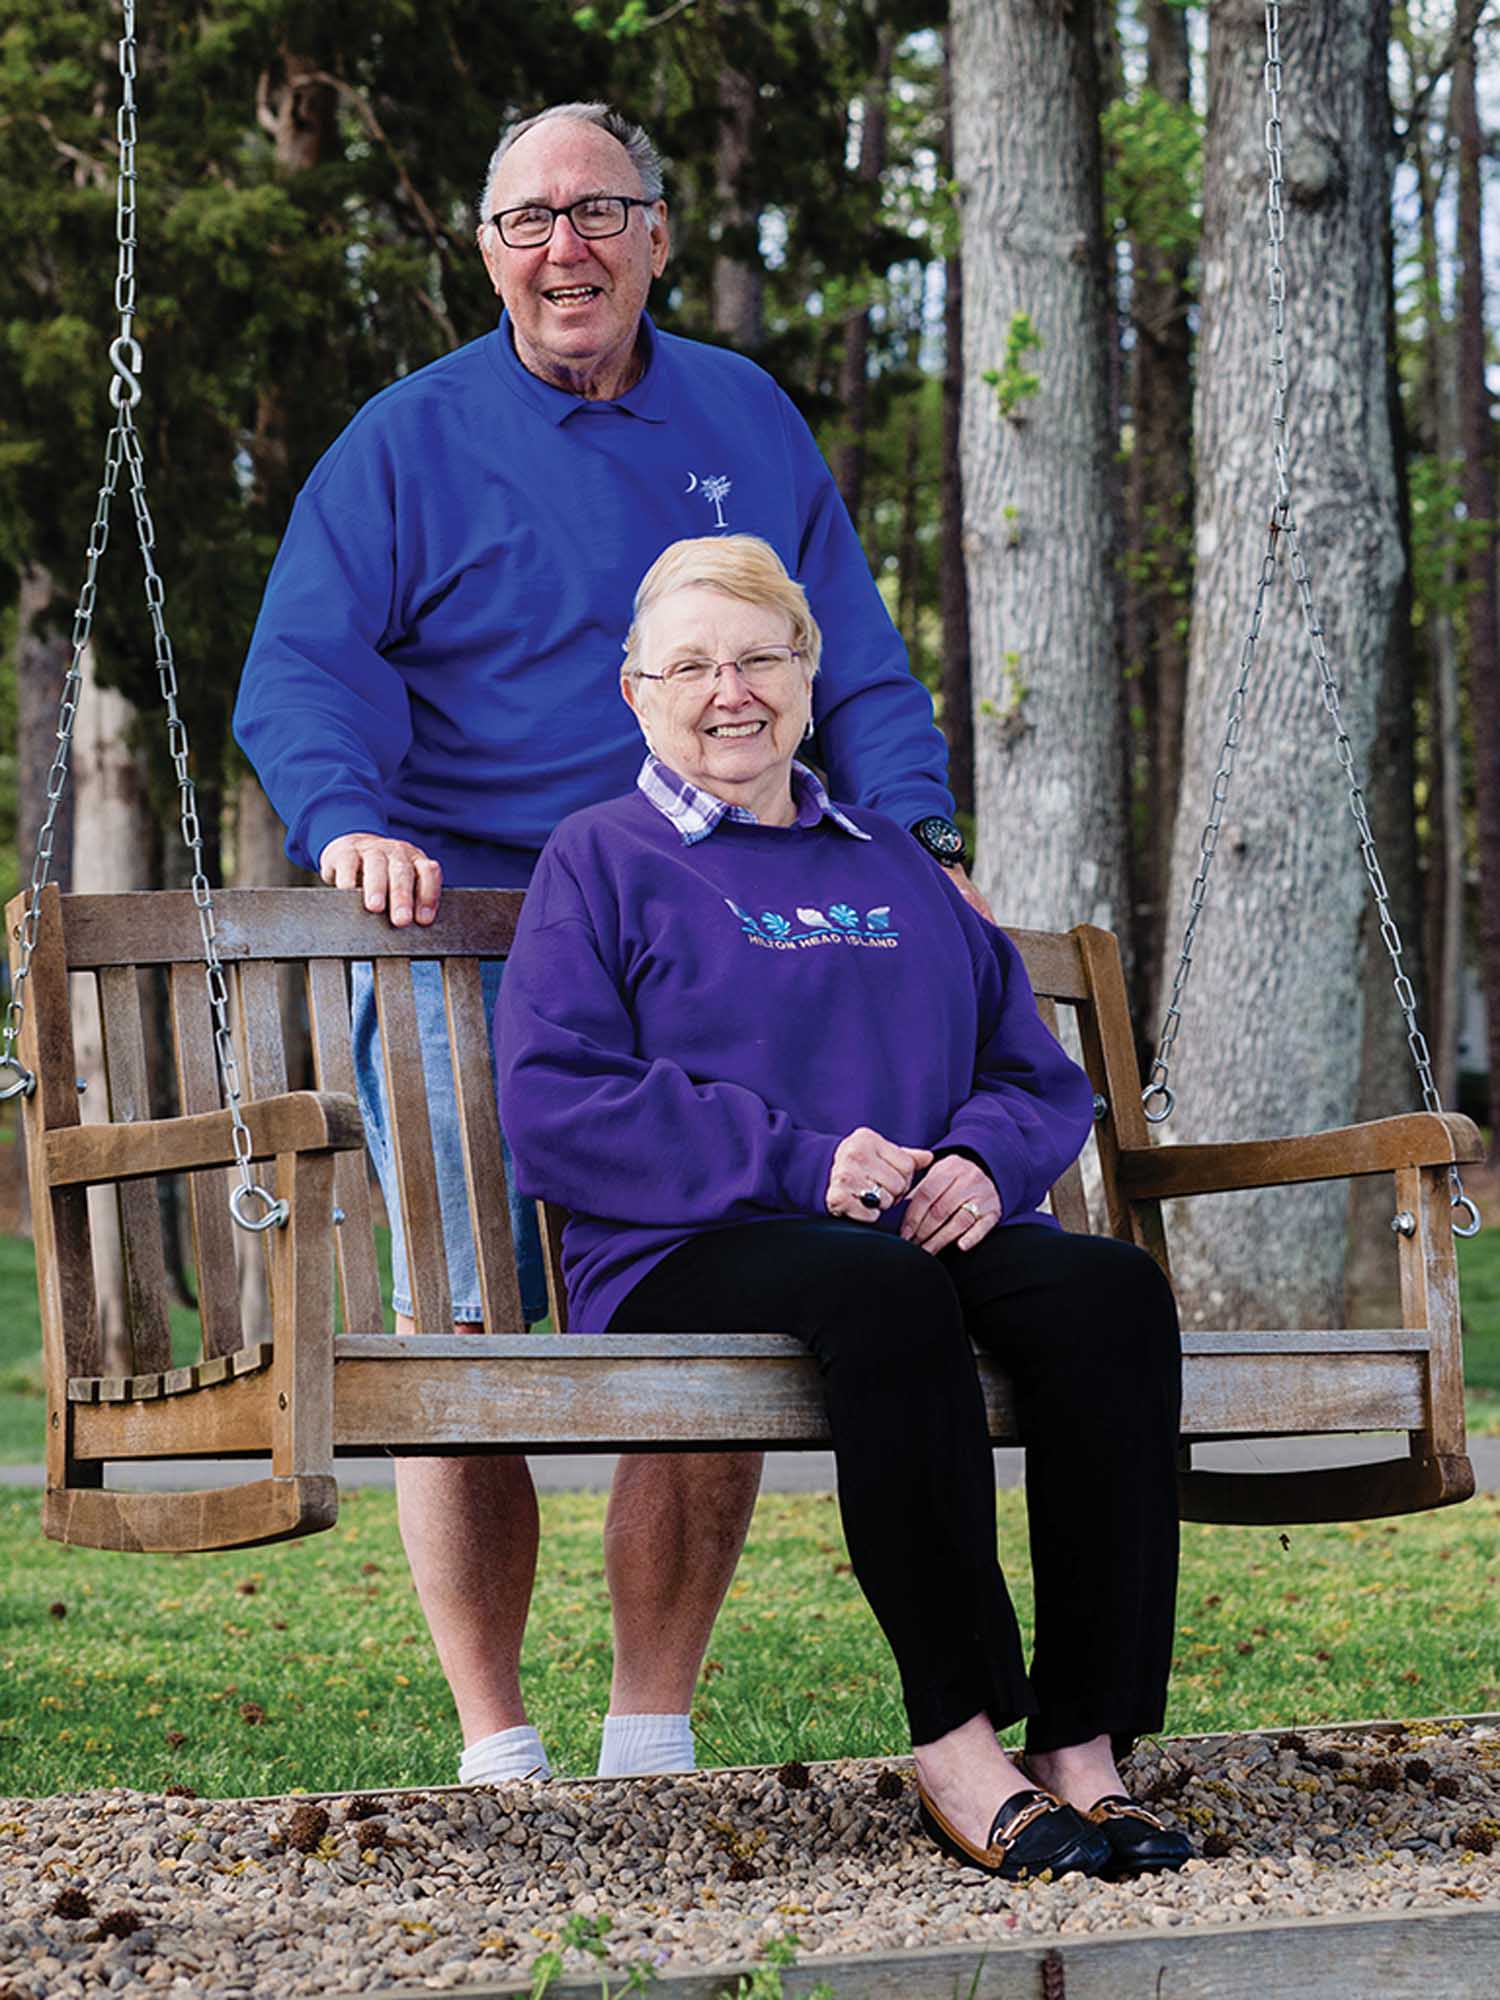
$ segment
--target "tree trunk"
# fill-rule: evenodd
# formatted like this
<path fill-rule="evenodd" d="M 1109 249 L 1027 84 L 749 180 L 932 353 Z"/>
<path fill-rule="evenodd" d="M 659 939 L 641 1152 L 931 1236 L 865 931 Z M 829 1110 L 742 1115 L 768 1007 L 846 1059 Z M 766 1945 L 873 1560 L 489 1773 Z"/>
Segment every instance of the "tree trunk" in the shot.
<path fill-rule="evenodd" d="M 1468 521 L 1486 524 L 1467 543 L 1467 672 L 1477 807 L 1480 887 L 1479 958 L 1486 1012 L 1491 1162 L 1500 1159 L 1500 679 L 1500 586 L 1496 574 L 1494 435 L 1485 363 L 1482 181 L 1484 146 L 1477 105 L 1475 44 L 1480 0 L 1462 0 L 1457 29 L 1459 50 L 1452 75 L 1450 116 L 1458 150 L 1457 252 L 1458 258 L 1457 388 L 1463 496 Z"/>
<path fill-rule="evenodd" d="M 758 211 L 746 185 L 754 153 L 757 93 L 754 81 L 726 61 L 720 71 L 718 89 L 720 132 L 715 159 L 715 185 L 718 203 L 716 230 L 721 246 L 714 259 L 712 282 L 712 328 L 742 353 L 755 353 L 763 338 L 763 275 L 757 243 Z M 722 0 L 721 13 L 735 12 L 741 0 Z"/>
<path fill-rule="evenodd" d="M 974 702 L 978 881 L 1005 922 L 1051 928 L 1086 920 L 1119 929 L 1128 913 L 1121 687 L 1112 617 L 1111 476 L 1106 309 L 1093 6 L 1041 9 L 1030 0 L 957 0 L 954 9 L 954 148 L 961 203 L 964 260 L 962 466 Z M 1021 345 L 1028 318 L 1041 342 L 1033 352 Z"/>
<path fill-rule="evenodd" d="M 1455 600 L 1456 571 L 1450 552 L 1442 568 L 1439 603 L 1428 607 L 1425 619 L 1431 710 L 1426 776 L 1429 814 L 1425 907 L 1424 957 L 1427 971 L 1427 1031 L 1438 1092 L 1446 1106 L 1457 1104 L 1458 1048 L 1464 962 L 1464 897 L 1467 856 L 1464 826 L 1459 651 L 1452 606 Z M 1445 476 L 1458 470 L 1457 420 L 1452 341 L 1443 315 L 1435 212 L 1443 173 L 1442 161 L 1429 161 L 1421 118 L 1412 123 L 1411 138 L 1419 208 L 1419 235 L 1424 301 L 1423 419 L 1426 445 Z"/>
<path fill-rule="evenodd" d="M 1360 915 L 1366 888 L 1329 725 L 1282 549 L 1261 635 L 1234 788 L 1225 815 L 1172 1080 L 1178 1095 L 1177 1139 L 1296 1133 L 1347 1122 L 1354 1111 L 1360 1059 Z M 1403 561 L 1387 388 L 1385 226 L 1390 190 L 1386 96 L 1387 9 L 1313 0 L 1282 15 L 1290 457 L 1294 512 L 1317 596 L 1355 763 L 1366 774 Z M 1183 766 L 1196 774 L 1216 769 L 1274 494 L 1266 291 L 1263 10 L 1258 0 L 1225 0 L 1212 14 L 1204 184 L 1202 325 L 1198 351 L 1196 570 Z M 1342 1305 L 1346 1194 L 1337 1184 L 1185 1204 L 1172 1219 L 1173 1258 L 1185 1325 L 1288 1327 L 1329 1324 Z M 1184 912 L 1198 863 L 1207 786 L 1184 788 L 1173 852 L 1171 911 Z"/>
<path fill-rule="evenodd" d="M 939 567 L 942 635 L 941 719 L 949 750 L 949 776 L 958 811 L 971 815 L 974 809 L 973 728 L 969 629 L 960 448 L 963 374 L 962 333 L 962 258 L 957 249 L 945 260 L 944 351 L 941 442 Z M 952 30 L 944 34 L 944 171 L 951 179 L 953 172 L 952 105 Z"/>
<path fill-rule="evenodd" d="M 1416 684 L 1411 562 L 1410 499 L 1406 478 L 1407 442 L 1397 374 L 1393 234 L 1388 221 L 1384 233 L 1388 404 L 1393 439 L 1403 566 L 1380 688 L 1366 790 L 1370 820 L 1403 949 L 1403 969 L 1417 995 L 1424 992 L 1421 887 L 1416 818 L 1415 696 Z M 1356 1110 L 1359 1120 L 1373 1120 L 1421 1107 L 1421 1097 L 1408 1046 L 1406 1021 L 1393 990 L 1394 972 L 1372 896 L 1366 895 L 1362 912 L 1363 1034 Z M 1349 1237 L 1345 1289 L 1345 1320 L 1351 1326 L 1389 1326 L 1400 1321 L 1400 1281 L 1395 1239 L 1388 1224 L 1393 1210 L 1391 1182 L 1381 1176 L 1356 1178 L 1349 1185 Z"/>
<path fill-rule="evenodd" d="M 1192 566 L 1192 346 L 1188 255 L 1163 250 L 1138 239 L 1132 242 L 1131 314 L 1135 337 L 1129 369 L 1133 440 L 1126 485 L 1125 625 L 1127 658 L 1138 671 L 1142 732 L 1137 781 L 1146 785 L 1143 835 L 1136 849 L 1136 1005 L 1138 1021 L 1155 1020 L 1159 1013 L 1158 978 L 1167 925 L 1167 899 L 1174 817 L 1182 780 L 1182 738 Z M 1191 93 L 1187 14 L 1168 0 L 1146 0 L 1147 85 L 1168 103 L 1187 105 Z"/>
<path fill-rule="evenodd" d="M 145 782 L 130 740 L 137 713 L 122 693 L 98 685 L 92 648 L 87 648 L 82 661 L 83 682 L 74 739 L 72 787 L 75 801 L 72 889 L 75 893 L 112 894 L 150 887 L 153 829 Z M 90 1189 L 89 1206 L 99 1310 L 102 1374 L 113 1375 L 132 1373 L 126 1307 L 125 1248 L 121 1240 L 117 1203 L 112 1189 Z M 109 1110 L 102 1035 L 96 991 L 92 980 L 79 979 L 72 992 L 76 1067 L 83 1087 L 81 1113 L 85 1123 L 108 1122 Z"/>
<path fill-rule="evenodd" d="M 839 398 L 844 438 L 834 454 L 834 473 L 844 502 L 858 532 L 860 526 L 866 461 L 866 436 L 868 417 L 868 356 L 870 315 L 868 306 L 844 319 L 843 352 L 839 377 Z M 886 160 L 887 104 L 896 36 L 891 26 L 883 25 L 878 32 L 875 68 L 863 93 L 859 156 L 855 179 L 861 186 L 873 188 L 880 180 Z"/>
<path fill-rule="evenodd" d="M 66 634 L 49 630 L 48 619 L 57 591 L 49 570 L 30 563 L 20 571 L 17 608 L 16 665 L 17 739 L 17 820 L 15 832 L 19 888 L 29 889 L 38 833 L 47 810 L 49 777 L 57 748 L 58 708 L 71 650 Z M 30 1234 L 30 1200 L 22 1145 L 4 1147 L 0 1170 L 14 1178 L 5 1203 L 18 1234 Z M 65 891 L 69 887 L 72 861 L 73 797 L 71 786 L 62 793 L 54 825 L 50 879 Z M 13 1104 L 5 1114 L 8 1120 L 18 1118 Z"/>

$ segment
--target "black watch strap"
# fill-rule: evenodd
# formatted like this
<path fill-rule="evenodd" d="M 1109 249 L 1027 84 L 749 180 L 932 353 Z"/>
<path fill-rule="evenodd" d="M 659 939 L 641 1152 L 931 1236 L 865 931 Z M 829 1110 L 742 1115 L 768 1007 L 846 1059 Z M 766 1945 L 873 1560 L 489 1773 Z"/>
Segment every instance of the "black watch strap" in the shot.
<path fill-rule="evenodd" d="M 968 856 L 962 832 L 954 821 L 942 815 L 930 815 L 914 823 L 910 829 L 913 836 L 940 864 L 949 867 L 965 866 Z"/>

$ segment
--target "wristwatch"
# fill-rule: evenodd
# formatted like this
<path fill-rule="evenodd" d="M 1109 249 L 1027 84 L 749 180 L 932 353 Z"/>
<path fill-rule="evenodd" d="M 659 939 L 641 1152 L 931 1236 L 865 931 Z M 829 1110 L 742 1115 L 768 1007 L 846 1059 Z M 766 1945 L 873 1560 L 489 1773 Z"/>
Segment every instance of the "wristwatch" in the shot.
<path fill-rule="evenodd" d="M 968 858 L 963 835 L 955 821 L 940 815 L 932 815 L 923 818 L 912 825 L 910 830 L 914 838 L 942 865 L 950 868 L 964 866 Z"/>

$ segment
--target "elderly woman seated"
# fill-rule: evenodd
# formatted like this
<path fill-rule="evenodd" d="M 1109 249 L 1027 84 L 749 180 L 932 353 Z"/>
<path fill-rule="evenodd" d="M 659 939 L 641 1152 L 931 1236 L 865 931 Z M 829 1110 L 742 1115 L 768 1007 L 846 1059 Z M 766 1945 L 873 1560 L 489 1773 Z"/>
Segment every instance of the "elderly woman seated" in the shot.
<path fill-rule="evenodd" d="M 569 817 L 542 853 L 515 940 L 497 1022 L 502 1103 L 522 1189 L 570 1210 L 563 1259 L 576 1332 L 786 1331 L 814 1355 L 827 1405 L 851 1564 L 899 1665 L 927 1832 L 958 1861 L 1007 1877 L 1071 1869 L 1117 1875 L 1182 1865 L 1188 1843 L 1124 1794 L 1115 1750 L 1162 1724 L 1173 1633 L 1180 1362 L 1174 1301 L 1155 1262 L 1126 1242 L 1064 1233 L 1039 1204 L 1085 1140 L 1091 1086 L 1041 1023 L 1021 960 L 903 828 L 878 813 L 835 806 L 795 754 L 808 734 L 821 639 L 803 593 L 763 541 L 735 536 L 675 543 L 641 582 L 621 678 L 648 750 L 634 793 Z M 1005 1366 L 1025 1437 L 1036 1640 L 1030 1672 L 997 1558 L 993 1469 L 973 1342 Z M 1025 1717 L 1026 1765 L 1005 1754 L 996 1732 Z"/>

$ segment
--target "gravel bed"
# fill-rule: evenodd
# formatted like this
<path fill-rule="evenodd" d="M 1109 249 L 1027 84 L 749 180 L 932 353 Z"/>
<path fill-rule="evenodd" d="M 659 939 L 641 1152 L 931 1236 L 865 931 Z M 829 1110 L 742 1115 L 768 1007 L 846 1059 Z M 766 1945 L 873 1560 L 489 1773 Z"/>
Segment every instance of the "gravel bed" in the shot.
<path fill-rule="evenodd" d="M 982 1878 L 940 1857 L 919 1832 L 909 1764 L 852 1761 L 666 1778 L 260 1801 L 220 1801 L 117 1790 L 41 1800 L 0 1801 L 0 2000 L 65 2000 L 91 1994 L 324 1995 L 403 1985 L 419 1992 L 520 1977 L 568 1914 L 609 1915 L 608 1960 L 621 1971 L 643 1957 L 662 1968 L 757 1960 L 766 1942 L 795 1930 L 803 1958 L 1082 1933 L 1500 1902 L 1500 1724 L 1489 1720 L 1176 1739 L 1140 1746 L 1128 1770 L 1133 1789 L 1190 1832 L 1202 1855 L 1181 1874 L 1109 1886 L 1077 1876 L 1020 1886 Z"/>

